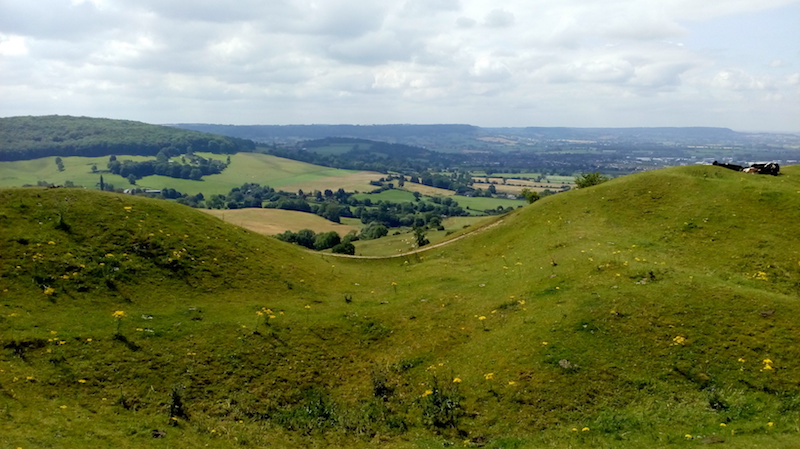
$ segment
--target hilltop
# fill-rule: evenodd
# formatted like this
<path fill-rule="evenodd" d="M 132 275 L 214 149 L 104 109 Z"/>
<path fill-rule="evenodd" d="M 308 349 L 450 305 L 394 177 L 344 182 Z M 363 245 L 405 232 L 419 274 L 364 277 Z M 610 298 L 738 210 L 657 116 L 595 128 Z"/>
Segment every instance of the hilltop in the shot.
<path fill-rule="evenodd" d="M 11 426 L 0 435 L 4 447 L 119 447 L 327 447 L 676 447 L 723 442 L 727 448 L 796 447 L 800 405 L 799 331 L 794 321 L 800 309 L 800 203 L 800 169 L 786 166 L 779 177 L 749 175 L 711 166 L 693 166 L 646 172 L 549 197 L 505 216 L 497 225 L 448 245 L 404 258 L 377 260 L 343 259 L 303 252 L 296 247 L 245 231 L 180 205 L 106 193 L 68 189 L 13 189 L 0 191 L 2 301 L 0 305 L 0 407 Z"/>

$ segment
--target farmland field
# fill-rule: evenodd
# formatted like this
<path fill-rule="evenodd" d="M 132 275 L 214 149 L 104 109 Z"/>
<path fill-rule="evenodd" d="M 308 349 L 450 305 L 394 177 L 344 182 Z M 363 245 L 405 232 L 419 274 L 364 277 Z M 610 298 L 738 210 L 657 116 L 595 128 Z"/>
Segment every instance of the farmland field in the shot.
<path fill-rule="evenodd" d="M 446 189 L 438 188 L 421 184 L 409 182 L 408 181 L 404 183 L 403 189 L 408 190 L 412 192 L 418 192 L 423 195 L 430 196 L 448 196 L 456 194 L 454 191 Z"/>
<path fill-rule="evenodd" d="M 154 175 L 145 177 L 137 181 L 136 187 L 148 189 L 171 188 L 190 195 L 201 193 L 207 196 L 227 193 L 233 188 L 248 182 L 256 183 L 287 191 L 337 189 L 368 191 L 374 189 L 368 181 L 378 179 L 383 175 L 373 172 L 334 169 L 258 153 L 238 153 L 231 156 L 231 163 L 221 174 L 206 176 L 199 181 Z M 96 165 L 99 170 L 105 170 L 109 157 L 63 157 L 64 172 L 59 172 L 52 157 L 24 161 L 0 162 L 0 187 L 10 187 L 28 184 L 34 185 L 39 181 L 46 181 L 55 184 L 63 184 L 68 180 L 77 185 L 92 188 L 98 183 L 100 174 L 104 176 L 104 181 L 118 188 L 128 188 L 133 187 L 125 178 L 107 173 L 91 173 L 91 166 Z M 117 159 L 141 161 L 154 158 L 121 155 Z M 228 155 L 199 154 L 205 157 L 211 157 L 224 160 Z"/>
<path fill-rule="evenodd" d="M 458 203 L 457 204 L 472 214 L 478 213 L 482 214 L 484 210 L 491 209 L 495 209 L 501 205 L 505 208 L 510 207 L 516 208 L 528 204 L 525 200 L 478 197 L 470 197 L 455 195 L 451 197 Z"/>
<path fill-rule="evenodd" d="M 363 193 L 354 195 L 355 198 L 361 201 L 368 199 L 374 203 L 379 201 L 390 202 L 413 202 L 415 199 L 413 193 L 404 190 L 390 189 L 377 193 L 369 194 Z"/>
<path fill-rule="evenodd" d="M 295 232 L 305 229 L 310 229 L 317 233 L 334 231 L 343 236 L 352 231 L 358 231 L 361 226 L 334 223 L 314 214 L 296 211 L 273 209 L 249 208 L 245 209 L 228 210 L 208 209 L 198 209 L 217 217 L 228 223 L 242 227 L 261 234 L 270 235 L 276 235 L 288 230 Z"/>

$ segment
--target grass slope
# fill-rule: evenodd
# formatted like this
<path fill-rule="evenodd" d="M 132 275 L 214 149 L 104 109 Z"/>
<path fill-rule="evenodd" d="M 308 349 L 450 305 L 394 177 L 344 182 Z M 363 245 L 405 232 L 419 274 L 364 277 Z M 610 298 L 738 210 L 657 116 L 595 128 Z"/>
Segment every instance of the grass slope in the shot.
<path fill-rule="evenodd" d="M 239 187 L 246 182 L 256 183 L 287 191 L 302 189 L 307 191 L 344 188 L 348 190 L 373 190 L 368 181 L 380 179 L 380 173 L 334 169 L 258 153 L 237 153 L 230 156 L 232 164 L 220 174 L 207 176 L 199 181 L 155 175 L 145 177 L 137 181 L 137 187 L 153 189 L 172 188 L 184 193 L 194 195 L 200 192 L 207 196 L 229 193 L 232 188 Z M 108 156 L 100 157 L 63 157 L 64 171 L 59 172 L 55 163 L 55 157 L 50 157 L 24 161 L 0 162 L 0 187 L 17 187 L 25 184 L 34 185 L 41 180 L 62 186 L 68 179 L 76 185 L 92 188 L 99 182 L 100 173 L 91 173 L 92 164 L 104 171 L 108 162 Z M 134 187 L 123 177 L 103 172 L 104 181 L 118 188 Z M 120 155 L 119 160 L 139 160 L 153 159 L 148 157 Z M 226 155 L 215 155 L 208 153 L 198 153 L 204 157 L 225 160 Z"/>
<path fill-rule="evenodd" d="M 684 167 L 632 175 L 593 187 L 549 197 L 506 216 L 501 223 L 450 245 L 405 258 L 367 261 L 308 254 L 288 245 L 235 228 L 196 211 L 161 202 L 74 190 L 6 190 L 0 199 L 2 239 L 0 322 L 0 409 L 6 424 L 0 442 L 7 447 L 322 447 L 663 447 L 693 447 L 721 441 L 731 448 L 796 447 L 800 439 L 800 379 L 797 317 L 800 280 L 800 169 L 788 166 L 781 178 L 747 175 L 714 167 Z M 117 321 L 111 314 L 118 309 L 127 315 Z"/>

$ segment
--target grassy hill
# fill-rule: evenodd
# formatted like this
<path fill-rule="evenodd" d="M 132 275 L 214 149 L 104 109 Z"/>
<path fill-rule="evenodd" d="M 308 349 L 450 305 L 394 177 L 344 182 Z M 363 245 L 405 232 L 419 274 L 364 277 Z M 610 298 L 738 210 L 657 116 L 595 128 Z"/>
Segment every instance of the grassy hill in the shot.
<path fill-rule="evenodd" d="M 154 156 L 163 149 L 181 154 L 190 150 L 195 152 L 232 153 L 255 150 L 253 141 L 132 121 L 84 117 L 60 116 L 54 115 L 35 117 L 30 116 L 0 118 L 0 160 L 6 161 L 27 160 L 51 156 L 79 156 L 90 157 L 126 154 L 131 155 Z"/>
<path fill-rule="evenodd" d="M 647 172 L 546 198 L 504 217 L 498 224 L 452 244 L 407 258 L 368 261 L 305 253 L 292 246 L 236 228 L 197 211 L 164 202 L 70 189 L 14 189 L 0 191 L 0 291 L 0 409 L 4 424 L 0 447 L 445 447 L 694 447 L 723 442 L 730 448 L 795 447 L 800 443 L 800 329 L 795 325 L 800 306 L 800 169 L 788 166 L 781 177 L 748 175 L 715 167 L 697 166 Z"/>

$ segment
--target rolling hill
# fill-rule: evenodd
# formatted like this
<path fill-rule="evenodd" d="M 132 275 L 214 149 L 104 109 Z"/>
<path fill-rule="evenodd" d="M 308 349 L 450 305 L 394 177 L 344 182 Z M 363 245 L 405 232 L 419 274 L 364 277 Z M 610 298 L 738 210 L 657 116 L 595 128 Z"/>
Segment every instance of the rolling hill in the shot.
<path fill-rule="evenodd" d="M 691 166 L 628 175 L 597 186 L 551 196 L 507 215 L 497 225 L 451 244 L 404 258 L 366 261 L 311 254 L 175 204 L 75 189 L 9 189 L 0 191 L 0 290 L 0 407 L 6 424 L 0 438 L 3 447 L 397 447 L 690 447 L 719 442 L 731 448 L 797 447 L 800 415 L 800 332 L 795 319 L 800 310 L 800 169 L 792 165 L 779 177 L 748 175 L 710 166 Z"/>
<path fill-rule="evenodd" d="M 200 132 L 175 129 L 171 127 L 155 125 L 132 121 L 84 117 L 54 116 L 0 118 L 0 161 L 28 160 L 51 156 L 79 156 L 90 157 L 116 155 L 154 156 L 163 149 L 180 154 L 186 153 L 189 149 L 194 152 L 231 153 L 254 150 L 255 146 L 252 141 Z"/>

